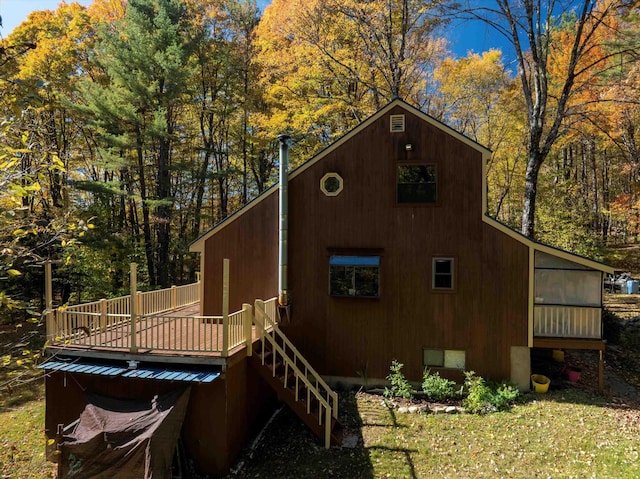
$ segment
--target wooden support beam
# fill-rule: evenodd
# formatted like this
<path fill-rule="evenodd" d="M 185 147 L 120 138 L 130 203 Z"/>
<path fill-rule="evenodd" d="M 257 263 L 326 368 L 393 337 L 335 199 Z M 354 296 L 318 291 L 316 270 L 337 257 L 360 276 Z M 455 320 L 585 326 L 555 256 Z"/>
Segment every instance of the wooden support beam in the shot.
<path fill-rule="evenodd" d="M 229 259 L 225 258 L 223 261 L 223 296 L 222 300 L 223 332 L 223 349 L 222 353 L 223 357 L 227 357 L 229 348 L 229 326 L 228 322 L 229 310 Z"/>
<path fill-rule="evenodd" d="M 582 339 L 560 338 L 539 338 L 534 338 L 533 347 L 537 348 L 554 349 L 573 349 L 596 350 L 600 350 L 604 351 L 606 343 L 604 340 L 596 339 Z"/>
<path fill-rule="evenodd" d="M 48 260 L 44 262 L 45 268 L 45 299 L 46 335 L 48 340 L 53 340 L 56 334 L 55 330 L 53 304 L 52 271 L 52 262 Z"/>
<path fill-rule="evenodd" d="M 137 323 L 138 309 L 137 278 L 137 263 L 131 263 L 130 268 L 130 319 L 131 323 L 130 328 L 130 353 L 137 353 L 138 350 L 136 340 L 137 342 Z"/>
<path fill-rule="evenodd" d="M 604 394 L 604 350 L 599 350 L 598 352 L 599 356 L 598 365 L 598 390 L 600 394 Z"/>

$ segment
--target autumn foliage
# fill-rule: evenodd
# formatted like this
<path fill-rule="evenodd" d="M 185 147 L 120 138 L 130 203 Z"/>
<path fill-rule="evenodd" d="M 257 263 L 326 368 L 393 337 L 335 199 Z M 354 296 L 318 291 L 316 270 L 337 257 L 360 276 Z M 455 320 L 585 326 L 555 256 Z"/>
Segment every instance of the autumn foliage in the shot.
<path fill-rule="evenodd" d="M 90 7 L 62 2 L 56 10 L 35 12 L 0 43 L 0 203 L 1 279 L 0 313 L 3 317 L 30 316 L 41 308 L 42 260 L 56 260 L 56 298 L 61 303 L 92 299 L 126 290 L 128 262 L 138 262 L 141 282 L 149 288 L 192 281 L 199 262 L 187 252 L 191 241 L 276 182 L 277 134 L 287 133 L 293 138 L 292 165 L 297 166 L 398 96 L 494 151 L 487 168 L 489 213 L 518 230 L 521 224 L 533 130 L 518 67 L 497 50 L 454 56 L 446 39 L 446 28 L 453 15 L 450 2 L 407 0 L 274 0 L 262 13 L 253 0 L 95 0 Z M 556 137 L 540 168 L 537 187 L 536 238 L 582 253 L 593 253 L 612 243 L 637 241 L 640 232 L 639 139 L 640 34 L 637 8 L 609 0 L 598 3 L 584 25 L 589 33 L 575 67 L 572 86 Z M 563 92 L 577 26 L 574 12 L 555 15 L 552 28 L 544 32 L 549 47 L 546 66 L 549 111 L 555 111 Z M 521 66 L 533 65 L 532 52 L 524 48 Z M 548 116 L 540 130 L 542 136 L 553 128 Z"/>

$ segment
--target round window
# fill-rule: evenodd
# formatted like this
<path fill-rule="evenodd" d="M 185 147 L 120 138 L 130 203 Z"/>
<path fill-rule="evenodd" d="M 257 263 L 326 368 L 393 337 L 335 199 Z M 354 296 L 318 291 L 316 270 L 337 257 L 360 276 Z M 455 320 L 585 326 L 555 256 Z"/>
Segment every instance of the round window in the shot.
<path fill-rule="evenodd" d="M 320 182 L 320 186 L 321 190 L 325 195 L 330 196 L 336 196 L 342 191 L 343 187 L 343 179 L 339 174 L 335 173 L 326 173 L 322 178 Z"/>

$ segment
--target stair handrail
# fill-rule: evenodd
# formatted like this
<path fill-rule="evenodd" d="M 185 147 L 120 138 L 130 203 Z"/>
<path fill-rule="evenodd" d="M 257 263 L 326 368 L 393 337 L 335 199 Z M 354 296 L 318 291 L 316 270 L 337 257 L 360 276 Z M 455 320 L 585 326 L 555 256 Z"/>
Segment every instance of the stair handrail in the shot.
<path fill-rule="evenodd" d="M 333 412 L 333 417 L 337 419 L 338 415 L 338 396 L 322 378 L 282 331 L 277 324 L 266 312 L 264 306 L 261 306 L 261 310 L 255 309 L 268 320 L 269 324 L 286 345 L 286 347 L 292 351 L 297 359 L 302 363 L 314 379 L 320 384 L 327 394 L 327 396 L 332 400 L 330 405 Z M 267 301 L 267 302 L 278 301 L 275 297 Z M 256 301 L 256 307 L 258 307 L 258 303 Z M 297 362 L 292 362 L 293 364 L 297 364 Z M 261 301 L 264 305 L 265 302 Z"/>
<path fill-rule="evenodd" d="M 325 445 L 329 448 L 331 429 L 331 416 L 337 419 L 338 411 L 338 399 L 337 394 L 325 382 L 280 329 L 275 321 L 267 314 L 264 306 L 265 302 L 257 299 L 254 306 L 254 323 L 259 327 L 259 336 L 264 345 L 265 336 L 270 343 L 274 352 L 274 365 L 276 352 L 284 359 L 286 369 L 291 368 L 295 375 L 296 380 L 301 380 L 306 385 L 308 393 L 313 394 L 325 411 Z M 293 354 L 293 358 L 276 342 L 275 337 L 270 334 L 264 334 L 268 326 L 273 332 Z M 303 365 L 307 373 L 305 374 L 298 365 L 298 361 Z M 317 384 L 313 384 L 306 375 L 310 374 Z M 261 353 L 264 365 L 264 346 Z M 272 298 L 266 302 L 276 301 L 278 298 Z M 320 415 L 320 425 L 322 420 Z"/>

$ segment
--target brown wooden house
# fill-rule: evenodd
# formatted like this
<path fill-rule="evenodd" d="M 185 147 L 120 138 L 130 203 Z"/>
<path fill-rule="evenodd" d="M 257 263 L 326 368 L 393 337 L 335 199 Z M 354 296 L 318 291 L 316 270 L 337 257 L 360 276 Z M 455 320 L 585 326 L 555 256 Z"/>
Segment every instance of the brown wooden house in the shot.
<path fill-rule="evenodd" d="M 290 174 L 288 186 L 288 316 L 279 326 L 323 376 L 332 380 L 353 381 L 384 379 L 394 358 L 403 363 L 408 378 L 419 381 L 425 367 L 460 380 L 462 370 L 472 370 L 487 378 L 512 380 L 524 388 L 529 388 L 531 347 L 604 349 L 601 327 L 603 273 L 612 271 L 608 266 L 527 239 L 487 215 L 485 166 L 491 151 L 397 99 Z M 190 249 L 201 254 L 203 314 L 219 314 L 220 306 L 222 258 L 231 259 L 231 307 L 237 309 L 246 298 L 274 296 L 278 287 L 278 188 L 273 188 L 199 238 Z"/>
<path fill-rule="evenodd" d="M 382 383 L 394 358 L 404 364 L 406 377 L 419 382 L 425 367 L 460 381 L 464 370 L 472 370 L 486 378 L 512 380 L 523 388 L 529 388 L 531 348 L 578 348 L 599 350 L 602 371 L 602 277 L 611 267 L 530 240 L 486 215 L 486 164 L 490 151 L 398 99 L 288 175 L 283 167 L 279 183 L 195 241 L 190 249 L 201 254 L 200 283 L 151 293 L 138 293 L 133 269 L 130 296 L 54 310 L 49 286 L 47 315 L 48 353 L 54 356 L 46 363 L 46 434 L 60 448 L 61 467 L 71 467 L 65 447 L 78 439 L 69 432 L 96 393 L 117 400 L 137 400 L 191 388 L 181 428 L 182 447 L 201 473 L 224 474 L 272 407 L 276 396 L 285 401 L 328 446 L 340 442 L 336 393 L 327 384 L 357 382 Z M 281 138 L 283 162 L 287 154 L 287 139 Z M 170 477 L 166 470 L 154 472 L 154 477 Z M 114 449 L 104 432 L 105 448 Z"/>

